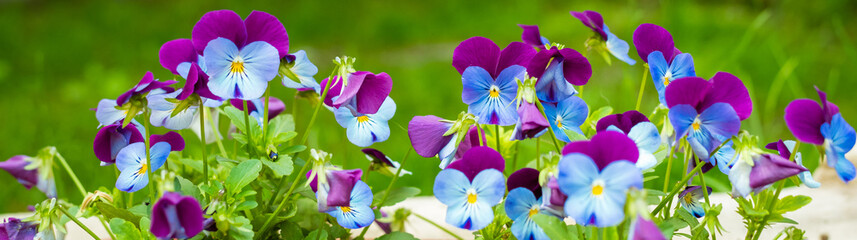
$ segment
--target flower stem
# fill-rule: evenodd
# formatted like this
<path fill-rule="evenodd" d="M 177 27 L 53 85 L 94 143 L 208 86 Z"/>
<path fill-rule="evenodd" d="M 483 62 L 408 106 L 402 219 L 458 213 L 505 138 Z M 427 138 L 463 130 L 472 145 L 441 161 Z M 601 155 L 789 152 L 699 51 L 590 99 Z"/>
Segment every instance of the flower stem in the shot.
<path fill-rule="evenodd" d="M 699 171 L 703 165 L 699 164 L 701 165 L 698 165 L 687 175 L 681 181 L 677 183 L 668 195 L 664 198 L 661 201 L 652 212 L 651 215 L 654 216 L 664 207 L 667 202 L 667 200 L 670 200 L 678 193 L 682 186 L 684 186 L 689 178 Z"/>
<path fill-rule="evenodd" d="M 501 152 L 500 145 L 500 127 L 499 125 L 495 125 L 495 134 L 496 146 L 496 150 L 499 152 Z"/>
<path fill-rule="evenodd" d="M 268 115 L 269 113 L 269 109 L 270 87 L 267 87 L 264 96 L 265 100 L 264 105 L 263 126 L 262 131 L 262 141 L 266 141 L 268 124 L 269 124 L 269 119 Z M 265 144 L 267 143 L 263 143 L 263 145 Z"/>
<path fill-rule="evenodd" d="M 199 114 L 200 120 L 200 138 L 201 150 L 203 166 L 203 174 L 206 185 L 208 185 L 209 181 L 208 167 L 208 163 L 206 151 L 205 120 L 205 112 L 206 110 L 203 104 L 202 98 L 200 98 L 200 116 Z"/>
<path fill-rule="evenodd" d="M 676 146 L 672 146 L 674 147 L 670 147 L 670 150 L 667 161 L 667 167 L 665 179 L 664 181 L 663 192 L 667 192 L 668 188 L 670 182 L 671 170 L 673 163 L 673 155 L 675 154 L 675 150 Z"/>
<path fill-rule="evenodd" d="M 394 184 L 397 180 L 398 179 L 401 172 L 404 167 L 404 164 L 408 157 L 412 148 L 408 147 L 408 149 L 401 162 L 395 174 L 392 178 L 385 191 L 384 194 L 379 202 L 378 206 L 379 208 L 384 205 L 389 195 L 389 193 Z"/>
<path fill-rule="evenodd" d="M 145 146 L 146 162 L 148 183 L 150 195 L 150 199 L 149 210 L 151 211 L 152 208 L 156 199 L 156 195 L 155 188 L 153 183 L 154 179 L 153 170 L 151 166 L 150 146 L 150 139 L 151 133 L 149 127 L 149 116 L 151 113 L 147 110 L 146 117 L 144 121 L 144 129 L 146 134 L 145 139 Z"/>
<path fill-rule="evenodd" d="M 80 227 L 90 235 L 94 239 L 100 239 L 96 234 L 74 216 L 69 213 L 65 208 L 60 205 L 62 204 L 57 204 L 57 209 L 59 210 Z"/>
<path fill-rule="evenodd" d="M 562 152 L 561 149 L 561 148 L 555 136 L 556 136 L 552 127 L 548 127 L 548 129 L 552 137 L 551 138 L 558 154 Z M 538 108 L 542 115 L 545 119 L 548 119 L 543 106 L 539 100 L 535 101 L 535 102 Z"/>
<path fill-rule="evenodd" d="M 639 91 L 636 104 L 635 106 L 635 110 L 639 111 L 644 91 L 647 84 L 646 83 L 647 77 L 649 72 L 649 68 L 648 64 L 644 64 L 644 72 Z"/>
<path fill-rule="evenodd" d="M 438 224 L 431 220 L 421 215 L 416 213 L 411 213 L 418 218 L 423 219 L 421 220 L 425 221 L 439 229 L 445 232 L 451 236 L 459 240 L 463 240 L 463 238 L 462 238 L 451 231 Z"/>
<path fill-rule="evenodd" d="M 66 171 L 69 175 L 84 198 L 86 198 L 87 194 L 86 190 L 85 189 L 76 175 L 70 167 L 65 159 L 58 153 L 57 152 L 56 156 L 62 166 Z"/>
<path fill-rule="evenodd" d="M 253 142 L 251 129 L 249 119 L 249 114 L 248 101 L 244 100 L 246 101 L 243 101 L 243 107 L 245 123 L 245 127 L 247 140 L 248 141 L 247 148 L 248 157 L 252 158 L 256 154 L 253 154 L 253 149 L 254 145 Z"/>
<path fill-rule="evenodd" d="M 209 117 L 210 119 L 211 126 L 209 126 L 212 130 L 214 135 L 215 141 L 221 153 L 222 157 L 227 158 L 228 158 L 228 154 L 222 142 L 222 137 L 219 132 L 219 127 L 218 125 L 214 123 L 214 119 L 219 118 L 219 114 L 218 116 L 213 115 Z M 207 112 L 207 110 L 209 108 L 205 108 Z"/>

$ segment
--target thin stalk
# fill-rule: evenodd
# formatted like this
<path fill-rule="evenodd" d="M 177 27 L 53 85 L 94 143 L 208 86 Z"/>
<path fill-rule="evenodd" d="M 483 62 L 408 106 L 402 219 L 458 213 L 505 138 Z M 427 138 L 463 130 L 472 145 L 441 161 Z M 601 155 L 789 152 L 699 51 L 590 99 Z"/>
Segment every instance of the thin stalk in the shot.
<path fill-rule="evenodd" d="M 254 157 L 253 150 L 254 145 L 253 142 L 251 129 L 249 119 L 249 114 L 248 101 L 244 100 L 246 101 L 243 101 L 243 107 L 245 123 L 245 128 L 246 132 L 245 133 L 248 141 L 247 148 L 248 157 Z"/>
<path fill-rule="evenodd" d="M 94 239 L 100 239 L 97 235 L 84 224 L 81 222 L 75 217 L 69 213 L 66 209 L 61 206 L 61 204 L 57 204 L 57 209 L 59 210 L 80 227 L 90 235 Z"/>
<path fill-rule="evenodd" d="M 438 224 L 431 220 L 421 215 L 416 213 L 411 213 L 418 218 L 423 219 L 421 220 L 425 221 L 439 229 L 445 232 L 451 236 L 459 240 L 463 240 L 463 238 L 462 238 L 451 231 Z"/>
<path fill-rule="evenodd" d="M 519 151 L 519 145 L 520 141 L 515 141 L 515 153 L 512 162 L 511 167 L 512 171 L 516 170 L 517 168 L 517 163 Z"/>
<path fill-rule="evenodd" d="M 293 99 L 291 107 L 292 111 L 291 116 L 292 114 L 293 125 L 296 126 L 298 125 L 297 120 L 298 107 L 297 100 L 298 102 L 298 98 L 296 95 Z M 293 138 L 288 141 L 289 145 L 291 145 L 293 143 L 294 139 L 295 138 Z M 299 94 L 299 92 L 296 92 L 296 94 Z"/>
<path fill-rule="evenodd" d="M 256 235 L 257 237 L 261 237 L 270 225 L 274 217 L 278 215 L 282 210 L 288 200 L 289 195 L 292 193 L 298 184 L 298 182 L 305 173 L 308 167 L 311 163 L 307 162 L 295 177 L 295 178 L 287 192 L 284 194 L 283 199 L 275 210 L 270 217 L 269 216 L 262 226 L 259 231 Z M 276 198 L 276 195 L 271 198 Z M 286 179 L 284 176 L 282 179 Z"/>
<path fill-rule="evenodd" d="M 665 179 L 664 181 L 663 192 L 667 192 L 668 188 L 670 182 L 671 170 L 673 163 L 673 157 L 675 153 L 675 150 L 676 146 L 672 146 L 674 147 L 670 147 L 670 150 L 667 161 L 667 167 Z"/>
<path fill-rule="evenodd" d="M 538 170 L 541 170 L 540 161 L 540 142 L 539 137 L 537 137 L 535 138 L 536 142 L 536 165 Z"/>
<path fill-rule="evenodd" d="M 377 207 L 379 207 L 383 206 L 389 195 L 389 193 L 392 187 L 397 180 L 401 172 L 404 167 L 404 164 L 408 157 L 411 149 L 409 146 L 408 149 L 401 162 L 395 174 L 390 182 L 387 187 Z"/>
<path fill-rule="evenodd" d="M 644 72 L 639 91 L 636 104 L 635 106 L 635 110 L 639 111 L 644 91 L 647 84 L 646 83 L 649 71 L 649 67 L 648 64 L 644 64 Z"/>
<path fill-rule="evenodd" d="M 697 165 L 694 169 L 679 182 L 678 182 L 668 195 L 663 199 L 661 201 L 652 212 L 651 215 L 654 216 L 664 207 L 668 199 L 671 199 L 677 194 L 681 187 L 685 185 L 688 179 L 699 171 L 703 165 Z"/>
<path fill-rule="evenodd" d="M 704 178 L 704 173 L 700 173 L 699 176 L 700 182 L 702 186 L 703 194 L 705 200 L 707 205 L 711 206 L 711 203 L 709 199 L 709 193 Z M 709 231 L 711 236 L 713 240 L 716 240 L 715 227 L 711 226 L 709 226 Z M 704 163 L 700 160 L 697 159 L 697 165 L 703 165 Z M 704 222 L 708 220 L 708 218 L 706 218 L 702 221 Z M 702 223 L 699 224 L 702 225 Z"/>
<path fill-rule="evenodd" d="M 153 204 L 156 199 L 156 194 L 154 184 L 153 182 L 154 180 L 153 170 L 151 166 L 150 146 L 150 139 L 151 133 L 149 127 L 149 121 L 148 121 L 150 113 L 147 111 L 146 117 L 144 121 L 144 127 L 146 135 L 145 138 L 145 143 L 146 165 L 147 171 L 150 200 L 149 208 L 150 212 L 154 204 Z"/>
<path fill-rule="evenodd" d="M 552 136 L 556 136 L 552 127 L 548 127 L 548 129 L 552 137 L 551 136 L 551 138 L 558 154 L 562 152 L 558 142 L 557 141 L 556 137 L 554 137 Z M 536 104 L 543 117 L 546 119 L 548 119 L 543 107 L 540 101 L 535 101 Z"/>
<path fill-rule="evenodd" d="M 208 166 L 208 162 L 206 153 L 206 149 L 205 122 L 205 112 L 206 110 L 203 104 L 202 98 L 200 98 L 200 134 L 201 138 L 200 142 L 201 146 L 201 150 L 203 165 L 203 174 L 205 183 L 207 184 L 209 183 Z"/>
<path fill-rule="evenodd" d="M 211 122 L 210 120 L 211 127 L 215 137 L 215 141 L 221 153 L 222 157 L 227 158 L 228 158 L 228 154 L 222 142 L 222 137 L 219 132 L 219 126 L 214 123 L 214 118 L 219 118 L 219 114 L 218 116 L 210 116 Z"/>
<path fill-rule="evenodd" d="M 496 150 L 499 152 L 501 152 L 500 145 L 500 129 L 499 125 L 495 125 L 495 134 L 496 146 Z"/>
<path fill-rule="evenodd" d="M 476 126 L 477 126 L 477 130 L 479 134 L 478 138 L 482 144 L 482 146 L 488 147 L 487 139 L 487 135 L 485 135 L 485 131 L 482 125 L 481 125 L 477 123 Z"/>
<path fill-rule="evenodd" d="M 110 239 L 118 239 L 114 234 L 110 228 L 109 227 L 106 221 L 103 216 L 98 216 L 99 219 L 101 223 L 110 237 L 112 238 Z"/>
<path fill-rule="evenodd" d="M 86 190 L 85 189 L 76 175 L 70 167 L 65 159 L 59 154 L 56 155 L 56 156 L 62 166 L 69 175 L 82 195 L 83 198 L 86 198 L 87 194 Z"/>
<path fill-rule="evenodd" d="M 263 126 L 262 131 L 262 141 L 266 141 L 267 134 L 267 130 L 269 123 L 269 116 L 268 118 L 269 110 L 269 103 L 270 87 L 267 87 L 264 96 L 265 100 L 264 105 Z M 263 146 L 266 147 L 268 146 Z"/>
<path fill-rule="evenodd" d="M 364 239 L 364 236 L 368 231 L 371 225 L 369 226 L 364 227 L 359 236 L 354 239 L 358 240 Z"/>

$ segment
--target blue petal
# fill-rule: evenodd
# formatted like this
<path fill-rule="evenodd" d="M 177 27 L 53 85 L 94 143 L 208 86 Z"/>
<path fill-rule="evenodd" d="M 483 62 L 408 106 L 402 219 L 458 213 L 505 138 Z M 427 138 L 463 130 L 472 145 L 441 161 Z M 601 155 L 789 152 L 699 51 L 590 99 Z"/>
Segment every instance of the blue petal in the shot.
<path fill-rule="evenodd" d="M 516 238 L 520 240 L 551 240 L 538 225 L 526 215 L 522 215 L 517 218 L 514 218 L 514 221 L 511 227 L 511 231 Z"/>
<path fill-rule="evenodd" d="M 127 113 L 125 111 L 116 109 L 117 105 L 115 100 L 105 99 L 101 99 L 96 109 L 96 118 L 100 124 L 106 126 L 114 123 L 125 118 Z"/>
<path fill-rule="evenodd" d="M 350 205 L 370 205 L 373 200 L 373 195 L 369 186 L 365 182 L 358 180 L 355 184 L 354 188 L 352 190 L 350 198 Z"/>
<path fill-rule="evenodd" d="M 653 123 L 649 122 L 640 122 L 631 128 L 627 135 L 637 144 L 638 148 L 648 151 L 649 153 L 653 153 L 658 150 L 661 144 L 660 136 L 657 128 Z"/>
<path fill-rule="evenodd" d="M 730 142 L 721 147 L 717 152 L 711 156 L 716 160 L 712 162 L 718 167 L 720 171 L 725 174 L 729 174 L 731 168 L 735 163 L 737 159 L 736 152 L 732 146 L 734 143 Z"/>
<path fill-rule="evenodd" d="M 604 191 L 601 197 L 596 197 L 593 204 L 595 219 L 594 224 L 599 227 L 613 226 L 620 223 L 624 218 L 624 206 L 626 198 L 627 190 L 632 187 L 642 189 L 643 177 L 639 169 L 632 163 L 628 161 L 615 161 L 604 168 L 598 178 L 604 181 Z"/>
<path fill-rule="evenodd" d="M 522 66 L 518 65 L 512 65 L 502 70 L 499 75 L 498 75 L 494 84 L 498 86 L 500 90 L 500 94 L 504 101 L 512 102 L 517 94 L 518 84 L 519 79 L 523 80 L 526 76 L 526 68 Z"/>
<path fill-rule="evenodd" d="M 635 65 L 636 61 L 630 58 L 628 54 L 630 49 L 629 45 L 625 40 L 619 39 L 616 35 L 609 31 L 605 23 L 603 29 L 607 36 L 606 46 L 608 51 L 614 56 L 618 59 L 627 63 L 630 65 Z"/>
<path fill-rule="evenodd" d="M 463 84 L 462 100 L 464 103 L 469 105 L 482 100 L 488 98 L 490 88 L 494 81 L 491 75 L 483 68 L 476 66 L 467 67 L 462 74 L 462 86 Z"/>
<path fill-rule="evenodd" d="M 468 111 L 478 117 L 479 123 L 486 124 L 494 124 L 504 126 L 516 124 L 518 116 L 513 101 L 517 92 L 516 78 L 523 78 L 525 72 L 523 67 L 515 65 L 507 68 L 502 71 L 495 82 L 485 70 L 479 67 L 468 67 L 462 75 L 462 81 L 464 89 L 462 95 L 463 102 L 469 105 Z M 488 94 L 493 85 L 500 89 L 498 97 L 492 97 Z"/>
<path fill-rule="evenodd" d="M 449 142 L 438 152 L 438 157 L 441 161 L 439 167 L 444 170 L 454 159 L 457 151 L 457 147 L 456 142 L 457 138 L 457 134 L 454 134 Z"/>
<path fill-rule="evenodd" d="M 694 200 L 680 199 L 681 206 L 695 217 L 697 218 L 704 217 L 705 213 L 705 212 L 701 204 Z"/>
<path fill-rule="evenodd" d="M 382 104 L 377 113 L 373 114 L 372 118 L 383 120 L 389 120 L 394 116 L 397 109 L 397 106 L 393 99 L 388 96 Z"/>
<path fill-rule="evenodd" d="M 665 95 L 665 86 L 666 88 L 664 77 L 669 69 L 670 66 L 664 56 L 660 51 L 653 51 L 647 56 L 647 60 L 653 81 L 656 89 L 659 95 L 659 100 L 662 105 L 666 106 Z M 673 78 L 666 81 L 670 81 L 675 78 Z"/>
<path fill-rule="evenodd" d="M 152 109 L 152 113 L 150 117 L 150 122 L 153 126 L 164 127 L 173 130 L 181 130 L 189 127 L 197 113 L 198 105 L 190 106 L 174 116 L 172 114 L 177 104 L 169 101 L 166 99 L 173 99 L 182 91 L 180 89 L 172 93 L 150 95 L 147 97 L 149 109 Z"/>
<path fill-rule="evenodd" d="M 744 197 L 748 195 L 753 190 L 750 186 L 750 175 L 752 168 L 749 164 L 744 161 L 739 159 L 732 167 L 729 172 L 728 177 L 732 185 L 732 195 Z"/>
<path fill-rule="evenodd" d="M 293 54 L 295 57 L 294 65 L 290 68 L 291 72 L 295 74 L 300 82 L 296 82 L 283 75 L 283 85 L 290 88 L 313 88 L 316 92 L 320 92 L 320 85 L 315 81 L 314 76 L 318 73 L 318 69 L 315 65 L 311 63 L 306 54 L 305 50 L 300 50 Z"/>
<path fill-rule="evenodd" d="M 823 123 L 820 130 L 825 139 L 825 149 L 827 150 L 828 164 L 830 166 L 836 166 L 837 160 L 841 157 L 843 160 L 845 154 L 852 149 L 857 139 L 857 135 L 855 135 L 855 131 L 844 119 L 840 112 L 831 117 L 830 123 Z"/>
<path fill-rule="evenodd" d="M 507 215 L 510 219 L 516 219 L 520 216 L 527 216 L 530 209 L 534 206 L 539 206 L 540 202 L 536 199 L 532 191 L 522 187 L 514 189 L 510 191 L 506 198 L 504 206 L 505 211 Z"/>
<path fill-rule="evenodd" d="M 145 163 L 146 159 L 146 155 L 145 143 L 141 142 L 136 142 L 138 143 L 133 143 L 121 149 L 117 155 L 116 160 L 116 167 L 121 171 L 125 171 L 125 169 L 138 169 Z"/>
<path fill-rule="evenodd" d="M 585 121 L 589 113 L 588 107 L 584 100 L 579 97 L 575 96 L 571 96 L 563 100 L 558 103 L 559 116 L 561 116 L 563 128 L 573 131 L 580 134 L 584 134 L 580 128 L 580 127 Z"/>
<path fill-rule="evenodd" d="M 586 155 L 578 153 L 573 153 L 562 156 L 558 166 L 559 174 L 557 179 L 562 192 L 569 196 L 571 196 L 576 193 L 578 189 L 583 189 L 589 192 L 592 183 L 599 174 L 598 168 L 590 157 Z"/>
<path fill-rule="evenodd" d="M 545 103 L 543 106 L 545 114 L 550 125 L 553 131 L 556 138 L 562 141 L 566 142 L 570 142 L 570 139 L 564 131 L 564 128 L 558 128 L 556 119 L 561 116 L 557 116 L 557 111 L 556 107 L 549 103 Z"/>
<path fill-rule="evenodd" d="M 855 166 L 847 159 L 843 157 L 842 158 L 838 160 L 835 166 L 835 169 L 841 179 L 847 183 L 855 178 Z"/>
<path fill-rule="evenodd" d="M 809 188 L 818 188 L 822 185 L 819 182 L 815 181 L 810 171 L 805 171 L 798 174 L 799 179 Z M 795 141 L 785 141 L 785 143 L 790 151 L 790 152 L 794 152 Z M 795 161 L 801 166 L 804 166 L 802 162 L 802 155 L 799 151 L 795 157 Z"/>
<path fill-rule="evenodd" d="M 394 114 L 396 110 L 396 106 L 392 99 L 388 97 L 384 102 L 379 110 L 376 114 L 369 114 L 363 115 L 366 120 L 361 122 L 358 117 L 353 115 L 355 113 L 348 108 L 342 107 L 334 110 L 334 114 L 337 121 L 341 126 L 347 128 L 346 134 L 349 140 L 354 144 L 361 147 L 367 147 L 376 142 L 381 142 L 387 140 L 390 135 L 390 131 L 388 121 Z"/>
<path fill-rule="evenodd" d="M 483 203 L 489 206 L 493 206 L 499 203 L 502 199 L 506 190 L 504 175 L 499 171 L 492 168 L 491 168 L 480 171 L 474 178 L 472 182 L 472 187 L 475 188 L 478 198 L 477 197 L 478 202 Z"/>
<path fill-rule="evenodd" d="M 258 41 L 248 44 L 239 50 L 229 39 L 218 38 L 209 42 L 204 51 L 205 60 L 211 76 L 209 83 L 210 90 L 217 96 L 246 100 L 259 99 L 267 87 L 267 82 L 271 80 L 277 75 L 280 61 L 277 49 L 263 41 Z M 236 60 L 243 61 L 243 71 L 231 72 L 231 63 Z"/>
<path fill-rule="evenodd" d="M 643 187 L 643 179 L 641 171 L 632 163 L 629 161 L 623 161 L 615 161 L 607 165 L 601 172 L 599 178 L 604 179 L 605 183 L 605 189 L 613 189 L 620 190 L 623 192 L 629 188 L 634 187 L 640 189 Z M 622 195 L 624 200 L 624 194 L 620 194 Z"/>
<path fill-rule="evenodd" d="M 692 56 L 688 53 L 682 53 L 675 56 L 671 64 L 669 69 L 672 74 L 673 78 L 671 79 L 677 79 L 685 77 L 689 77 L 696 76 Z"/>
<path fill-rule="evenodd" d="M 709 132 L 712 138 L 710 145 L 706 146 L 707 150 L 711 152 L 724 141 L 737 134 L 740 129 L 741 121 L 734 109 L 728 103 L 718 102 L 705 109 L 699 116 L 700 122 L 700 129 Z"/>
<path fill-rule="evenodd" d="M 552 60 L 549 64 L 542 76 L 540 76 L 535 86 L 537 97 L 541 100 L 546 102 L 555 103 L 572 96 L 577 93 L 571 84 L 565 79 L 563 71 L 562 62 L 560 61 Z"/>
<path fill-rule="evenodd" d="M 433 189 L 435 197 L 442 203 L 450 207 L 462 203 L 467 202 L 467 190 L 471 187 L 470 180 L 461 172 L 455 169 L 447 169 L 440 171 L 436 177 Z"/>
<path fill-rule="evenodd" d="M 160 168 L 165 162 L 171 150 L 170 144 L 166 142 L 158 142 L 153 145 L 150 150 L 150 154 L 151 158 L 150 158 L 152 166 L 152 172 Z"/>
<path fill-rule="evenodd" d="M 327 213 L 336 218 L 338 223 L 344 228 L 353 229 L 361 228 L 369 226 L 375 219 L 374 211 L 367 205 L 356 205 L 352 204 L 348 209 L 348 212 L 344 212 L 341 207 L 334 207 L 329 211 Z"/>
<path fill-rule="evenodd" d="M 669 109 L 669 118 L 671 125 L 675 128 L 676 136 L 677 141 L 682 137 L 688 134 L 688 132 L 691 128 L 691 126 L 698 114 L 695 108 L 689 105 L 685 104 L 680 104 L 673 107 Z"/>
<path fill-rule="evenodd" d="M 190 62 L 183 62 L 179 64 L 178 64 L 176 68 L 176 70 L 182 78 L 187 79 L 187 76 L 192 65 L 192 63 Z"/>
<path fill-rule="evenodd" d="M 127 168 L 121 172 L 117 179 L 115 186 L 119 190 L 127 192 L 135 192 L 145 187 L 148 183 L 148 174 L 146 173 L 138 174 L 139 168 Z"/>

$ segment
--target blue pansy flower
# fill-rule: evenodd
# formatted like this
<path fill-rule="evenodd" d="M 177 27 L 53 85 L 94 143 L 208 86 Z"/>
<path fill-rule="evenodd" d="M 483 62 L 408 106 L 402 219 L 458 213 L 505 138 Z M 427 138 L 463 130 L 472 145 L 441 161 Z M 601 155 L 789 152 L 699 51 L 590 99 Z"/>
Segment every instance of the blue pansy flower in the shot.
<path fill-rule="evenodd" d="M 518 239 L 527 240 L 533 239 L 538 240 L 546 240 L 550 239 L 545 233 L 543 229 L 534 222 L 531 217 L 539 212 L 542 200 L 535 197 L 533 192 L 523 187 L 519 187 L 510 191 L 505 201 L 505 211 L 508 217 L 514 221 L 511 227 L 512 234 Z"/>
<path fill-rule="evenodd" d="M 652 78 L 659 96 L 659 100 L 661 104 L 666 105 L 665 94 L 665 89 L 673 80 L 685 77 L 692 77 L 696 76 L 694 68 L 692 56 L 688 53 L 683 53 L 676 55 L 674 59 L 670 62 L 665 59 L 664 54 L 659 51 L 655 51 L 649 54 L 648 59 L 649 66 Z"/>
<path fill-rule="evenodd" d="M 634 141 L 638 148 L 639 154 L 636 164 L 640 169 L 645 170 L 655 166 L 657 164 L 657 160 L 654 154 L 659 148 L 661 144 L 661 140 L 656 126 L 648 120 L 646 116 L 636 110 L 633 110 L 620 114 L 609 115 L 599 120 L 596 126 L 596 131 L 599 132 L 607 130 L 620 132 L 625 134 Z"/>
<path fill-rule="evenodd" d="M 321 91 L 319 83 L 315 81 L 314 77 L 318 72 L 318 68 L 309 60 L 305 51 L 303 50 L 299 50 L 290 56 L 286 56 L 285 65 L 281 67 L 280 72 L 282 78 L 282 83 L 285 87 L 297 89 L 300 91 L 304 91 L 311 90 L 320 93 Z"/>
<path fill-rule="evenodd" d="M 120 190 L 127 192 L 135 192 L 145 187 L 149 181 L 148 173 L 151 167 L 152 174 L 163 165 L 171 151 L 179 151 L 184 149 L 184 141 L 178 133 L 174 132 L 168 132 L 167 134 L 161 135 L 152 135 L 151 138 L 152 145 L 149 152 L 151 166 L 147 163 L 145 143 L 141 142 L 133 143 L 121 149 L 117 155 L 116 160 L 116 166 L 121 172 L 117 179 L 115 186 Z"/>
<path fill-rule="evenodd" d="M 390 130 L 388 122 L 394 115 L 396 110 L 396 105 L 392 98 L 387 97 L 376 114 L 363 114 L 357 113 L 346 107 L 340 107 L 334 111 L 335 117 L 338 123 L 343 127 L 347 129 L 346 134 L 349 140 L 354 144 L 361 147 L 368 147 L 374 143 L 386 141 L 390 135 Z"/>
<path fill-rule="evenodd" d="M 794 162 L 795 162 L 802 167 L 804 167 L 802 160 L 802 154 L 799 152 L 795 152 L 796 142 L 791 140 L 779 140 L 779 141 L 770 143 L 765 147 L 768 149 L 775 150 L 785 159 L 790 159 L 793 153 L 797 154 L 794 157 Z M 811 172 L 807 170 L 799 173 L 798 176 L 801 181 L 809 188 L 817 188 L 821 186 L 821 184 L 813 179 Z"/>
<path fill-rule="evenodd" d="M 846 158 L 845 154 L 851 150 L 854 146 L 857 138 L 854 128 L 849 125 L 844 119 L 840 112 L 832 116 L 831 122 L 822 124 L 821 129 L 821 133 L 825 140 L 823 146 L 825 150 L 825 154 L 828 165 L 833 166 L 841 178 L 847 181 L 855 178 L 855 166 Z"/>
<path fill-rule="evenodd" d="M 565 131 L 572 131 L 582 135 L 583 133 L 580 127 L 585 121 L 589 113 L 588 105 L 579 97 L 575 96 L 571 96 L 559 102 L 555 105 L 550 103 L 543 103 L 544 111 L 556 137 L 565 142 L 570 142 L 570 139 Z"/>
<path fill-rule="evenodd" d="M 456 169 L 448 168 L 440 172 L 435 179 L 434 190 L 435 197 L 441 202 L 447 206 L 446 222 L 457 227 L 473 231 L 482 229 L 492 222 L 494 218 L 493 209 L 492 207 L 500 202 L 505 192 L 505 182 L 503 174 L 499 171 L 495 169 L 487 169 L 482 171 L 474 177 L 472 181 L 463 173 Z"/>
<path fill-rule="evenodd" d="M 368 185 L 364 182 L 358 180 L 352 189 L 348 206 L 342 206 L 332 207 L 327 213 L 337 219 L 337 221 L 343 228 L 354 229 L 370 226 L 375 219 L 374 212 L 370 206 L 373 200 L 373 195 Z"/>
<path fill-rule="evenodd" d="M 844 182 L 848 182 L 854 179 L 855 175 L 855 167 L 851 161 L 844 155 L 853 148 L 857 139 L 857 134 L 852 126 L 847 123 L 839 111 L 839 107 L 832 103 L 827 101 L 827 94 L 815 87 L 821 101 L 821 105 L 810 99 L 798 99 L 791 102 L 785 110 L 785 120 L 788 127 L 796 138 L 804 142 L 821 146 L 825 151 L 825 159 L 828 166 L 833 167 Z"/>

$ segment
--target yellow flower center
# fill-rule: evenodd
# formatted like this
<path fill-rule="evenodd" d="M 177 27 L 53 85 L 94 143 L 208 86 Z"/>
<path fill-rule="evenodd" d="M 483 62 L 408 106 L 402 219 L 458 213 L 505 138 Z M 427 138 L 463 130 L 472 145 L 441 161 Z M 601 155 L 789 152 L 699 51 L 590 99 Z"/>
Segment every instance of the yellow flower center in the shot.
<path fill-rule="evenodd" d="M 604 187 L 602 185 L 598 184 L 592 186 L 592 194 L 596 196 L 600 196 L 603 192 L 604 191 Z"/>
<path fill-rule="evenodd" d="M 358 122 L 361 123 L 369 121 L 369 117 L 365 115 L 357 117 Z"/>
<path fill-rule="evenodd" d="M 340 207 L 341 211 L 345 213 L 347 213 L 351 211 L 351 208 L 347 206 L 342 206 L 344 207 Z"/>
<path fill-rule="evenodd" d="M 467 195 L 467 199 L 468 203 L 473 204 L 477 202 L 477 195 L 474 193 L 468 193 Z"/>
<path fill-rule="evenodd" d="M 148 167 L 147 164 L 143 163 L 139 171 L 137 173 L 138 175 L 147 174 Z"/>
<path fill-rule="evenodd" d="M 557 117 L 555 121 L 557 127 L 559 128 L 563 128 L 562 120 L 563 120 L 562 118 L 558 117 Z"/>
<path fill-rule="evenodd" d="M 489 97 L 494 98 L 495 98 L 499 97 L 500 91 L 500 89 L 496 86 L 491 86 L 491 88 L 489 90 Z"/>
<path fill-rule="evenodd" d="M 700 128 L 701 121 L 699 119 L 695 119 L 693 123 L 692 122 L 692 127 L 694 131 L 698 131 Z"/>
<path fill-rule="evenodd" d="M 531 208 L 529 211 L 528 216 L 531 217 L 539 212 L 538 208 Z"/>
<path fill-rule="evenodd" d="M 231 73 L 242 73 L 245 71 L 244 64 L 243 62 L 239 60 L 236 60 L 232 62 L 230 68 Z"/>
<path fill-rule="evenodd" d="M 665 76 L 664 78 L 663 76 L 663 85 L 666 86 L 670 83 L 670 82 L 669 78 Z"/>
<path fill-rule="evenodd" d="M 692 194 L 686 194 L 684 197 L 684 201 L 688 203 L 693 202 L 693 198 Z"/>

